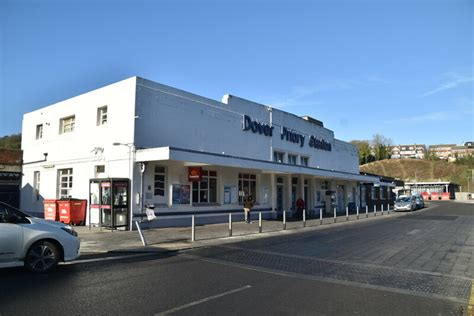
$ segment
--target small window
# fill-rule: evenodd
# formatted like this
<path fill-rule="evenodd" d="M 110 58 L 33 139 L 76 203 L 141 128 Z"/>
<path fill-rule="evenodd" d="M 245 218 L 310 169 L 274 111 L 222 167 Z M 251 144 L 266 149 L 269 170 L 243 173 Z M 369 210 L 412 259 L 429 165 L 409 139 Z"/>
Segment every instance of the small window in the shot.
<path fill-rule="evenodd" d="M 43 136 L 43 124 L 40 124 L 36 126 L 36 139 L 41 139 Z"/>
<path fill-rule="evenodd" d="M 301 166 L 303 166 L 308 167 L 308 163 L 309 159 L 308 157 L 302 157 L 300 158 L 301 162 Z"/>
<path fill-rule="evenodd" d="M 40 197 L 40 171 L 35 171 L 34 174 L 34 185 L 33 183 L 34 189 L 34 200 L 39 201 Z"/>
<path fill-rule="evenodd" d="M 75 127 L 75 116 L 71 116 L 64 118 L 60 119 L 60 134 L 66 133 L 73 132 Z"/>
<path fill-rule="evenodd" d="M 325 180 L 322 180 L 321 183 L 321 189 L 324 190 L 329 190 L 330 184 L 329 186 L 329 181 Z"/>
<path fill-rule="evenodd" d="M 155 166 L 154 185 L 154 195 L 157 196 L 165 196 L 165 168 L 160 166 Z"/>
<path fill-rule="evenodd" d="M 95 172 L 98 173 L 105 173 L 105 165 L 96 165 L 95 168 Z"/>
<path fill-rule="evenodd" d="M 274 162 L 279 163 L 283 163 L 284 161 L 284 153 L 280 152 L 274 152 L 273 161 Z"/>
<path fill-rule="evenodd" d="M 107 106 L 104 106 L 97 109 L 97 126 L 104 125 L 107 123 Z"/>
<path fill-rule="evenodd" d="M 288 164 L 295 165 L 297 164 L 297 156 L 295 155 L 288 155 Z"/>

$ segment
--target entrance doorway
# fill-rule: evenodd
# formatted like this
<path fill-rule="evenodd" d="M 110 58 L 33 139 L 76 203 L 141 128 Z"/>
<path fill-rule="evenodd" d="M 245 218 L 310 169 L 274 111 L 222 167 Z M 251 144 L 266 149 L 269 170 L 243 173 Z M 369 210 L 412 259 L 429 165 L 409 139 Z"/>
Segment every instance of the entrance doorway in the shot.
<path fill-rule="evenodd" d="M 344 203 L 345 197 L 345 189 L 344 185 L 337 185 L 337 211 L 343 212 L 341 211 L 345 210 L 345 201 Z"/>
<path fill-rule="evenodd" d="M 283 211 L 284 199 L 284 179 L 281 177 L 277 177 L 276 192 L 276 210 L 279 211 Z"/>

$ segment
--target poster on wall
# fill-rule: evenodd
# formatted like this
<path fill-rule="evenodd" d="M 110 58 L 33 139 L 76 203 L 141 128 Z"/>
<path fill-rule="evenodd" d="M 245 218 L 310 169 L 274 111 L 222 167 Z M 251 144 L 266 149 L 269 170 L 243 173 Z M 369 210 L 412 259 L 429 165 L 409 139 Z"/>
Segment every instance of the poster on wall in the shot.
<path fill-rule="evenodd" d="M 263 190 L 263 195 L 262 204 L 269 204 L 269 199 L 270 191 L 268 187 L 264 187 Z"/>
<path fill-rule="evenodd" d="M 224 204 L 231 204 L 231 187 L 228 186 L 224 186 Z"/>
<path fill-rule="evenodd" d="M 174 184 L 173 183 L 172 198 L 172 203 L 175 204 L 190 204 L 190 185 Z"/>

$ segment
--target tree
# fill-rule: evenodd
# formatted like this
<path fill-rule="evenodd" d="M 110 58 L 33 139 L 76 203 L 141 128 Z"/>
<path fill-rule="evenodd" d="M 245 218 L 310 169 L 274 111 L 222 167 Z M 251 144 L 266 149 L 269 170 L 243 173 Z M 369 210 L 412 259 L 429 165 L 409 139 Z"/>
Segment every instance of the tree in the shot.
<path fill-rule="evenodd" d="M 381 160 L 390 158 L 390 146 L 392 146 L 393 142 L 391 139 L 379 134 L 375 134 L 372 139 L 371 144 L 372 150 L 375 157 L 375 160 Z"/>
<path fill-rule="evenodd" d="M 365 164 L 371 162 L 375 160 L 375 158 L 371 153 L 371 149 L 368 140 L 352 140 L 350 143 L 357 147 L 358 151 L 359 159 L 359 163 L 360 165 Z"/>
<path fill-rule="evenodd" d="M 21 134 L 15 134 L 8 136 L 0 137 L 0 149 L 14 149 L 18 150 L 21 149 Z"/>

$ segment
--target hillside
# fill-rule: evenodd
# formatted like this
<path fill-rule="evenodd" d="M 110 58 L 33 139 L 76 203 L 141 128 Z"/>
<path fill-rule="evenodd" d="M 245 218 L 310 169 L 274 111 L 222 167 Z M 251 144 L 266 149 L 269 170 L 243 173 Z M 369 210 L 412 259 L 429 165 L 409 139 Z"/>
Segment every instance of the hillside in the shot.
<path fill-rule="evenodd" d="M 462 186 L 463 190 L 467 190 L 467 182 L 472 176 L 470 168 L 466 165 L 453 163 L 442 160 L 433 161 L 413 159 L 387 159 L 365 164 L 360 166 L 360 171 L 363 172 L 372 173 L 400 179 L 406 181 L 421 181 L 425 182 L 430 181 L 450 181 L 458 184 Z M 470 188 L 472 185 L 471 181 Z"/>

